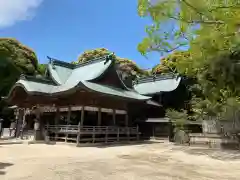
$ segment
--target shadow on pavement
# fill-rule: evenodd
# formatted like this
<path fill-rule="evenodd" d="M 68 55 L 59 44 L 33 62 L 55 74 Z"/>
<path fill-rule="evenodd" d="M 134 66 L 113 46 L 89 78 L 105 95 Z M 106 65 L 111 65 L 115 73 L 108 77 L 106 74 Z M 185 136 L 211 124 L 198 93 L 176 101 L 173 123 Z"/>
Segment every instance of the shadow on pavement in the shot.
<path fill-rule="evenodd" d="M 0 162 L 0 176 L 3 175 L 7 174 L 6 173 L 4 170 L 5 168 L 13 165 L 12 163 L 6 163 Z"/>
<path fill-rule="evenodd" d="M 165 143 L 160 141 L 153 142 L 155 141 L 141 141 L 137 142 L 126 142 L 116 143 L 110 144 L 112 143 L 108 144 L 104 144 L 106 143 L 100 144 L 98 144 L 94 145 L 93 143 L 93 146 L 99 148 L 104 148 L 113 147 L 128 146 L 141 145 L 154 144 Z"/>
<path fill-rule="evenodd" d="M 207 156 L 213 159 L 219 160 L 226 161 L 240 160 L 240 151 L 238 150 L 232 150 L 212 148 L 202 147 L 197 147 L 181 146 L 183 147 L 177 146 L 179 147 L 175 147 L 171 150 L 179 150 L 184 152 L 188 154 L 195 155 L 202 155 Z"/>

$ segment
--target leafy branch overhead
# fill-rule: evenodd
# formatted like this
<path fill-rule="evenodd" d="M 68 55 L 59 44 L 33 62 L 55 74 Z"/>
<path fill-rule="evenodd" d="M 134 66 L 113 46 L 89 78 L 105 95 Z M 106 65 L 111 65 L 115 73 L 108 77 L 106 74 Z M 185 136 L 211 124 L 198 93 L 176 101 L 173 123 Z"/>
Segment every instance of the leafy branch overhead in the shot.
<path fill-rule="evenodd" d="M 239 69 L 240 62 L 239 33 L 240 1 L 228 0 L 230 1 L 219 0 L 215 1 L 203 0 L 165 0 L 161 1 L 155 0 L 138 0 L 138 12 L 141 17 L 150 17 L 153 23 L 146 28 L 147 37 L 138 45 L 138 50 L 144 55 L 150 52 L 155 51 L 160 52 L 163 57 L 159 65 L 153 68 L 153 73 L 157 73 L 162 74 L 171 72 L 180 74 L 188 79 L 187 86 L 192 99 L 189 103 L 191 110 L 190 116 L 195 118 L 200 118 L 206 115 L 211 116 L 217 116 L 226 117 L 229 111 L 233 106 L 229 106 L 229 101 L 234 102 L 235 106 L 239 106 L 238 99 L 240 95 Z"/>
<path fill-rule="evenodd" d="M 168 53 L 185 46 L 190 45 L 190 48 L 194 51 L 190 52 L 196 57 L 203 57 L 210 54 L 214 55 L 216 51 L 228 50 L 230 44 L 238 43 L 238 38 L 239 22 L 238 20 L 240 16 L 240 2 L 233 0 L 226 1 L 222 0 L 213 1 L 205 0 L 165 0 L 161 1 L 153 0 L 138 0 L 138 11 L 140 16 L 145 17 L 150 17 L 154 23 L 147 27 L 146 30 L 148 36 L 139 44 L 138 49 L 143 55 L 151 51 L 157 51 L 163 53 Z M 201 43 L 204 41 L 209 43 Z"/>

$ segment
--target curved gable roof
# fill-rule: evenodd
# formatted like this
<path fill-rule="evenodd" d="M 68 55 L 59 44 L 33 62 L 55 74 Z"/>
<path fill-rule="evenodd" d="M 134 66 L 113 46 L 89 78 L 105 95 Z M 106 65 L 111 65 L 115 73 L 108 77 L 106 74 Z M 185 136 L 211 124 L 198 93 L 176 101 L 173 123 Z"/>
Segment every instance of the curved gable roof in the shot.
<path fill-rule="evenodd" d="M 67 92 L 74 89 L 79 87 L 98 92 L 106 94 L 128 98 L 141 100 L 150 99 L 151 97 L 141 95 L 134 91 L 126 90 L 112 87 L 105 85 L 98 84 L 91 81 L 99 77 L 110 67 L 114 60 L 104 57 L 93 61 L 82 64 L 76 65 L 68 63 L 62 63 L 65 65 L 70 65 L 67 67 L 71 72 L 68 76 L 64 83 L 60 80 L 58 75 L 54 76 L 54 81 L 34 77 L 22 76 L 18 82 L 13 87 L 9 94 L 10 95 L 14 88 L 18 86 L 22 87 L 28 93 L 39 93 L 51 95 Z M 56 65 L 56 60 L 54 65 L 52 62 L 52 66 Z M 55 72 L 57 73 L 57 71 L 52 71 L 52 73 Z M 50 65 L 49 68 L 52 68 Z"/>
<path fill-rule="evenodd" d="M 136 80 L 134 84 L 134 88 L 139 94 L 146 95 L 151 95 L 162 92 L 169 92 L 174 90 L 179 86 L 181 79 L 181 77 L 175 75 L 171 75 L 164 75 L 150 76 L 142 78 Z"/>

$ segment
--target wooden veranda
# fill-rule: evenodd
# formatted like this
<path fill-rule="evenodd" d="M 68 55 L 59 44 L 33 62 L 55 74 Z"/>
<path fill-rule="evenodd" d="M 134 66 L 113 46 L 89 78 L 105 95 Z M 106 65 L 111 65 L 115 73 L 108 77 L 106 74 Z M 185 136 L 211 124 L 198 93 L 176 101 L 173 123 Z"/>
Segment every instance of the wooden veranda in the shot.
<path fill-rule="evenodd" d="M 28 96 L 28 100 L 22 105 L 22 108 L 17 108 L 16 119 L 18 119 L 18 126 L 20 130 L 23 123 L 25 125 L 26 117 L 32 114 L 36 117 L 31 121 L 34 121 L 34 128 L 36 131 L 35 140 L 44 140 L 56 141 L 73 142 L 77 144 L 82 143 L 104 143 L 126 141 L 134 141 L 139 140 L 140 133 L 138 127 L 134 125 L 131 113 L 129 114 L 128 108 L 129 102 L 122 99 L 118 99 L 106 97 L 100 97 L 92 99 L 93 100 L 86 99 L 90 93 L 86 93 L 86 97 L 77 102 L 83 103 L 83 99 L 86 105 L 76 104 L 72 98 L 74 96 L 69 96 L 68 102 L 63 100 L 62 98 L 54 99 L 47 99 L 42 96 L 38 101 L 36 96 L 32 98 Z M 77 114 L 78 115 L 74 123 L 70 122 L 73 114 Z M 66 117 L 64 123 L 60 120 L 62 116 Z M 34 106 L 35 102 L 45 102 Z M 75 98 L 79 96 L 79 94 L 75 94 Z M 50 106 L 53 102 L 56 104 Z M 68 106 L 64 106 L 65 102 Z M 50 115 L 50 119 L 46 117 Z M 68 105 L 73 103 L 74 105 Z M 93 124 L 89 124 L 90 121 Z"/>
<path fill-rule="evenodd" d="M 139 134 L 138 127 L 126 127 L 104 126 L 85 126 L 81 127 L 76 125 L 48 125 L 46 126 L 47 136 L 50 138 L 47 140 L 55 140 L 53 141 L 61 140 L 67 142 L 76 142 L 77 144 L 82 143 L 100 143 L 105 142 L 103 143 L 115 142 L 124 141 L 139 140 Z"/>

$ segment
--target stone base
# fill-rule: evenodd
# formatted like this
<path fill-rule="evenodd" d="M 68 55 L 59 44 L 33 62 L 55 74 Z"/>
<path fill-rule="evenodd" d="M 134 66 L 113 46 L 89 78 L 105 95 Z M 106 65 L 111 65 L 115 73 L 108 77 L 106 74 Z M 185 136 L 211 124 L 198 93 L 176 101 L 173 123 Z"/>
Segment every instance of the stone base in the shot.
<path fill-rule="evenodd" d="M 210 148 L 230 149 L 237 149 L 239 148 L 239 144 L 237 139 L 230 139 L 219 136 L 221 135 L 215 134 L 194 134 L 196 135 L 191 134 L 190 137 L 190 144 L 193 145 L 201 145 L 208 146 Z"/>

